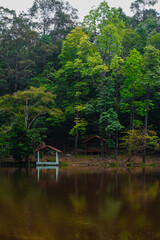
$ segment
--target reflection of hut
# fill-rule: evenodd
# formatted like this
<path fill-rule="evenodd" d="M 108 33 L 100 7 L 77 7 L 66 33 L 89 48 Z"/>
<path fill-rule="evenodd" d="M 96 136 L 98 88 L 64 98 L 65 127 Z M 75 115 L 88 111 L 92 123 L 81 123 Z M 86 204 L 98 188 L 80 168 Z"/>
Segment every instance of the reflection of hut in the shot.
<path fill-rule="evenodd" d="M 37 153 L 37 160 L 36 164 L 39 165 L 58 165 L 59 163 L 59 158 L 58 154 L 63 152 L 51 146 L 47 145 L 46 145 L 40 148 L 35 150 L 35 153 Z M 48 156 L 46 155 L 55 155 L 56 157 L 56 162 L 53 162 L 44 160 L 44 156 Z"/>
<path fill-rule="evenodd" d="M 94 136 L 84 141 L 83 140 L 83 144 L 85 145 L 85 154 L 100 154 L 100 137 L 98 136 Z M 107 140 L 103 139 L 104 145 L 104 153 L 108 152 L 107 151 L 107 148 L 106 141 Z"/>

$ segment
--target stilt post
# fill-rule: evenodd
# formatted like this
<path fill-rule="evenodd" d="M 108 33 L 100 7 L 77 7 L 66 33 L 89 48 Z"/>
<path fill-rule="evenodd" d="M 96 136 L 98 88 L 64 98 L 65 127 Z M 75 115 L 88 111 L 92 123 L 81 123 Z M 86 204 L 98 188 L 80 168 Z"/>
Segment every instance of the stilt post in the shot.
<path fill-rule="evenodd" d="M 37 154 L 37 161 L 39 164 L 40 160 L 40 151 L 38 151 Z"/>
<path fill-rule="evenodd" d="M 56 164 L 59 165 L 59 158 L 57 150 L 56 153 Z"/>

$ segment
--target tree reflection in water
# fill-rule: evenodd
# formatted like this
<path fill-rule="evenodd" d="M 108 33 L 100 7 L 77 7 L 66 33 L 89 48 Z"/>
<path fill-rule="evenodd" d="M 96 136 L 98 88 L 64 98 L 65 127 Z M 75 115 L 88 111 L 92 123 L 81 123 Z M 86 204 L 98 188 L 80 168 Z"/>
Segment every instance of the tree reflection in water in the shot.
<path fill-rule="evenodd" d="M 69 240 L 73 239 L 96 240 L 133 240 L 137 239 L 144 240 L 149 239 L 151 240 L 160 239 L 159 221 L 160 209 L 160 172 L 158 168 L 137 169 L 108 169 L 104 170 L 98 169 L 60 169 L 58 178 L 56 182 L 56 169 L 41 169 L 40 179 L 37 183 L 37 169 L 31 169 L 29 173 L 23 169 L 1 169 L 0 188 L 0 211 L 1 215 L 0 222 L 0 239 L 8 240 L 12 239 L 23 240 Z"/>

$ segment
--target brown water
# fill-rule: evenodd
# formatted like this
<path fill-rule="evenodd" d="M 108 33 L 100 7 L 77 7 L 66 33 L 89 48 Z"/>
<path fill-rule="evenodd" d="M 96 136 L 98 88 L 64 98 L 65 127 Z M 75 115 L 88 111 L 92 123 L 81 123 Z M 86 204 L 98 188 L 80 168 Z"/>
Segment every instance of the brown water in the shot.
<path fill-rule="evenodd" d="M 159 223 L 160 215 L 160 168 L 148 168 L 144 169 L 138 168 L 133 169 L 61 169 L 57 170 L 57 177 L 54 169 L 50 170 L 44 169 L 38 172 L 35 168 L 28 172 L 24 169 L 0 169 L 0 240 L 133 240 L 153 240 L 160 239 L 160 227 Z"/>

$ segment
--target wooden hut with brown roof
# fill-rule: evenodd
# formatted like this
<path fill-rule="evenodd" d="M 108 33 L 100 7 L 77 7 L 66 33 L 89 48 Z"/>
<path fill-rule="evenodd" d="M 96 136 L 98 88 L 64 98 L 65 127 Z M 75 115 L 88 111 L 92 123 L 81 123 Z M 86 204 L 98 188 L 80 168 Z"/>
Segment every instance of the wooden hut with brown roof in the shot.
<path fill-rule="evenodd" d="M 85 154 L 100 154 L 100 136 L 96 136 L 98 135 L 94 136 L 84 141 L 83 140 L 83 144 L 85 145 Z M 104 145 L 104 153 L 108 152 L 107 151 L 107 146 L 106 141 L 107 140 L 103 139 Z"/>
<path fill-rule="evenodd" d="M 62 151 L 55 148 L 51 146 L 47 145 L 44 146 L 39 148 L 34 151 L 36 154 L 37 152 L 37 160 L 36 165 L 59 165 L 59 158 L 58 154 L 61 153 L 62 153 Z M 41 161 L 40 153 L 45 151 L 46 150 L 50 150 L 55 152 L 56 156 L 56 162 L 46 161 L 43 160 L 43 157 Z"/>

